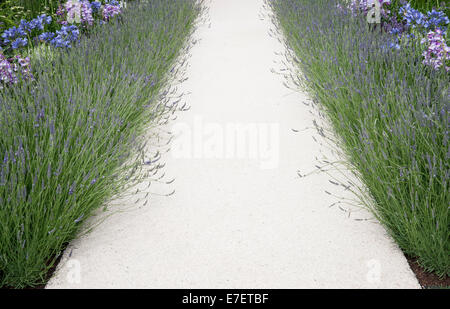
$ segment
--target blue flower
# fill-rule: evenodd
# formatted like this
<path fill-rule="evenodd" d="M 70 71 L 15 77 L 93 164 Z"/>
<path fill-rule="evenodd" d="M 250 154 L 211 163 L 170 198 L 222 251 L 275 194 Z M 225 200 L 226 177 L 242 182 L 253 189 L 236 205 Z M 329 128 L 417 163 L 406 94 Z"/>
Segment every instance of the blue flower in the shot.
<path fill-rule="evenodd" d="M 51 38 L 50 44 L 56 47 L 60 47 L 71 48 L 71 43 L 77 40 L 78 40 L 79 34 L 79 29 L 74 25 L 70 25 L 72 26 L 63 26 L 60 31 L 56 31 L 56 35 L 52 40 Z"/>
<path fill-rule="evenodd" d="M 390 34 L 397 35 L 402 33 L 401 29 L 396 27 L 393 27 L 389 32 Z"/>
<path fill-rule="evenodd" d="M 28 22 L 24 19 L 21 20 L 18 27 L 14 26 L 6 30 L 1 36 L 3 39 L 3 45 L 8 44 L 14 41 L 14 49 L 19 47 L 23 45 L 26 40 L 24 37 L 27 37 L 32 31 L 36 29 L 42 31 L 44 30 L 44 24 L 51 24 L 52 20 L 51 16 L 43 14 Z M 16 39 L 21 38 L 21 41 Z"/>
<path fill-rule="evenodd" d="M 420 26 L 424 27 L 425 23 L 427 19 L 425 15 L 419 11 L 412 8 L 409 3 L 400 8 L 399 13 L 403 16 L 403 20 L 407 21 L 407 26 L 409 26 L 413 28 L 417 28 L 415 27 Z"/>
<path fill-rule="evenodd" d="M 21 31 L 25 34 L 31 30 L 32 30 L 31 27 L 32 25 L 25 20 L 26 19 L 21 19 L 18 30 Z"/>
<path fill-rule="evenodd" d="M 428 20 L 425 23 L 425 28 L 432 31 L 436 29 L 436 28 L 441 29 L 444 33 L 447 29 L 447 26 L 450 22 L 448 17 L 443 12 L 434 10 L 433 8 L 433 10 L 427 13 Z"/>
<path fill-rule="evenodd" d="M 18 37 L 22 37 L 26 36 L 26 34 L 24 30 L 20 27 L 18 28 L 14 26 L 5 31 L 2 35 L 3 41 L 6 45 L 7 44 L 11 42 Z"/>
<path fill-rule="evenodd" d="M 100 8 L 102 4 L 100 3 L 102 2 L 95 1 L 91 3 L 91 6 L 94 11 L 98 11 Z"/>
<path fill-rule="evenodd" d="M 120 3 L 116 0 L 107 0 L 106 3 L 107 3 L 114 6 L 120 6 Z"/>
<path fill-rule="evenodd" d="M 35 29 L 43 30 L 44 28 L 44 26 L 39 19 L 33 19 L 28 25 L 30 31 L 31 31 Z"/>
<path fill-rule="evenodd" d="M 2 35 L 3 40 L 5 44 L 10 43 L 12 38 L 13 40 L 16 36 L 17 29 L 14 25 L 14 27 L 7 29 Z"/>
<path fill-rule="evenodd" d="M 45 16 L 44 19 L 46 24 L 50 24 L 52 21 L 52 17 L 50 16 L 42 15 Z"/>
<path fill-rule="evenodd" d="M 39 35 L 39 39 L 42 41 L 47 41 L 47 42 L 54 38 L 55 34 L 56 33 L 47 32 L 45 32 Z"/>
<path fill-rule="evenodd" d="M 12 44 L 12 48 L 15 49 L 19 48 L 23 46 L 26 46 L 27 44 L 27 39 L 25 38 L 17 38 Z"/>

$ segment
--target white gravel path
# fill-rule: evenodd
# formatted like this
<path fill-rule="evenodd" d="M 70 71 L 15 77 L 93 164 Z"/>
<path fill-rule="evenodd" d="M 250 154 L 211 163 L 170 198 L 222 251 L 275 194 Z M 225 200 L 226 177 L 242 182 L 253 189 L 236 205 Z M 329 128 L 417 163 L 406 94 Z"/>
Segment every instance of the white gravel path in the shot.
<path fill-rule="evenodd" d="M 349 192 L 328 182 L 331 177 L 322 172 L 301 179 L 295 171 L 312 171 L 321 152 L 331 156 L 330 151 L 313 140 L 314 130 L 303 130 L 311 126 L 314 119 L 309 107 L 303 104 L 309 98 L 304 94 L 291 91 L 283 86 L 283 78 L 270 70 L 276 67 L 281 44 L 269 35 L 270 20 L 260 18 L 263 0 L 213 0 L 210 6 L 210 24 L 201 25 L 195 35 L 202 40 L 193 47 L 184 90 L 192 92 L 187 99 L 192 109 L 178 114 L 178 119 L 172 123 L 174 132 L 182 134 L 176 141 L 172 150 L 163 157 L 166 174 L 177 179 L 173 183 L 152 187 L 153 192 L 167 193 L 175 189 L 175 194 L 168 196 L 150 195 L 146 206 L 138 207 L 109 217 L 91 233 L 72 242 L 47 288 L 419 288 L 418 283 L 405 258 L 380 225 L 373 220 L 359 221 L 354 219 L 372 217 L 365 211 L 344 212 L 337 206 L 329 207 L 337 198 L 327 194 L 326 190 L 341 196 L 352 197 Z M 230 132 L 234 125 L 247 125 L 251 138 L 241 145 Z M 134 205 L 135 197 L 121 202 L 125 207 Z"/>

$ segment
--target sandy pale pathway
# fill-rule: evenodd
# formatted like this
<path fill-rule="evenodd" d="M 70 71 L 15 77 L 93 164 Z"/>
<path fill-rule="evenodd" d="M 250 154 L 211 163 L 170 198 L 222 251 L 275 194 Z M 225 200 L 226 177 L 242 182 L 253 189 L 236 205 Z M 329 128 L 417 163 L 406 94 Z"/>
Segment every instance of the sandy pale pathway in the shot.
<path fill-rule="evenodd" d="M 153 188 L 162 192 L 177 191 L 169 197 L 151 195 L 146 206 L 111 216 L 91 233 L 72 242 L 47 288 L 344 288 L 415 288 L 419 286 L 403 255 L 379 224 L 373 221 L 358 221 L 353 219 L 371 217 L 364 210 L 350 216 L 337 207 L 328 207 L 337 200 L 324 190 L 347 194 L 329 182 L 330 177 L 322 172 L 302 179 L 297 176 L 296 170 L 312 171 L 322 148 L 312 138 L 313 130 L 297 131 L 312 125 L 313 118 L 307 105 L 308 96 L 285 89 L 282 77 L 271 72 L 282 44 L 268 35 L 270 21 L 260 18 L 263 0 L 213 0 L 210 5 L 210 25 L 201 25 L 195 35 L 202 40 L 193 47 L 187 75 L 190 79 L 182 85 L 190 94 L 187 100 L 192 109 L 181 113 L 171 126 L 181 134 L 182 143 L 165 155 L 166 174 L 177 179 L 173 184 Z M 242 145 L 230 132 L 238 127 L 249 132 L 249 140 Z M 130 198 L 129 205 L 137 199 Z"/>

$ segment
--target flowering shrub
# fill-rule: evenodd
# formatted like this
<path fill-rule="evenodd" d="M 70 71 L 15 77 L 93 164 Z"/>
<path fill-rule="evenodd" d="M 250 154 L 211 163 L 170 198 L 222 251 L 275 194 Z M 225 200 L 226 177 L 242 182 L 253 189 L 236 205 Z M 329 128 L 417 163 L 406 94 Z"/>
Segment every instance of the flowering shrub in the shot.
<path fill-rule="evenodd" d="M 92 7 L 90 2 L 86 0 L 79 1 L 77 0 L 68 0 L 58 11 L 59 15 L 65 17 L 60 22 L 61 24 L 66 25 L 70 23 L 76 22 L 81 24 L 84 26 L 92 26 L 94 22 Z"/>
<path fill-rule="evenodd" d="M 427 37 L 421 40 L 422 44 L 426 43 L 428 47 L 423 53 L 424 58 L 423 63 L 432 67 L 435 69 L 438 69 L 445 66 L 446 71 L 450 71 L 450 47 L 447 46 L 445 42 L 443 33 L 441 29 L 437 29 L 434 31 L 430 31 L 427 35 Z"/>
<path fill-rule="evenodd" d="M 23 19 L 18 27 L 14 26 L 6 30 L 1 36 L 0 47 L 8 54 L 14 54 L 14 50 L 20 49 L 29 45 L 33 42 L 38 43 L 47 42 L 56 47 L 71 47 L 71 43 L 78 39 L 80 30 L 85 30 L 95 23 L 95 19 L 108 21 L 113 17 L 120 14 L 121 10 L 119 2 L 113 0 L 106 2 L 104 6 L 98 1 L 89 2 L 88 0 L 68 0 L 64 5 L 60 5 L 56 13 L 61 29 L 54 32 L 45 31 L 46 25 L 50 25 L 53 21 L 52 17 L 44 14 L 37 17 L 29 22 Z M 77 23 L 80 25 L 73 25 Z"/>
<path fill-rule="evenodd" d="M 33 78 L 33 77 L 30 71 L 30 60 L 28 56 L 24 58 L 18 55 L 17 55 L 10 59 L 8 59 L 0 52 L 0 89 L 3 89 L 7 85 L 11 85 L 16 84 L 19 80 L 18 75 L 25 79 L 29 79 Z"/>
<path fill-rule="evenodd" d="M 109 21 L 114 17 L 122 13 L 120 3 L 114 0 L 108 1 L 103 5 L 100 1 L 76 0 L 69 0 L 58 7 L 55 19 L 45 14 L 40 15 L 28 22 L 22 18 L 18 27 L 14 26 L 6 30 L 1 34 L 0 45 L 0 50 L 2 58 L 2 86 L 15 84 L 17 80 L 16 76 L 17 70 L 21 71 L 24 76 L 29 76 L 29 59 L 17 55 L 22 54 L 28 48 L 45 43 L 57 48 L 71 48 L 74 42 L 78 40 L 82 31 L 88 31 L 89 27 L 93 26 L 97 20 L 101 23 Z M 58 30 L 49 32 L 51 23 L 58 25 Z"/>
<path fill-rule="evenodd" d="M 94 12 L 98 12 L 100 9 L 102 4 L 100 3 L 102 2 L 97 1 L 93 1 L 91 4 L 91 8 L 92 8 Z"/>
<path fill-rule="evenodd" d="M 98 19 L 101 21 L 109 21 L 113 17 L 121 13 L 121 8 L 119 2 L 114 0 L 106 2 L 103 6 L 101 2 L 97 1 L 90 2 L 86 0 L 78 1 L 80 0 L 68 0 L 65 4 L 59 7 L 57 14 L 60 18 L 59 24 L 66 25 L 75 22 L 79 23 L 85 27 L 93 25 L 94 19 Z"/>
<path fill-rule="evenodd" d="M 90 3 L 86 0 L 85 0 L 81 2 L 81 21 L 91 26 L 94 22 L 94 19 L 92 15 L 92 8 Z"/>
<path fill-rule="evenodd" d="M 442 12 L 433 9 L 425 14 L 424 14 L 413 8 L 407 3 L 399 9 L 399 14 L 406 25 L 403 31 L 399 31 L 398 34 L 400 40 L 406 31 L 413 35 L 415 34 L 418 38 L 422 37 L 421 43 L 425 45 L 425 50 L 422 55 L 424 56 L 423 64 L 430 66 L 435 69 L 443 67 L 448 71 L 450 68 L 446 63 L 449 59 L 449 48 L 446 43 L 446 33 L 449 22 L 449 18 Z"/>
<path fill-rule="evenodd" d="M 399 13 L 408 28 L 419 30 L 421 32 L 432 31 L 436 29 L 440 29 L 444 32 L 446 32 L 449 22 L 449 18 L 443 12 L 433 9 L 425 14 L 411 7 L 412 6 L 408 3 L 400 8 Z"/>
<path fill-rule="evenodd" d="M 399 15 L 403 16 L 403 20 L 405 20 L 408 27 L 416 28 L 417 27 L 424 27 L 425 19 L 426 21 L 426 16 L 422 13 L 419 11 L 412 8 L 409 3 L 404 6 L 400 8 Z"/>
<path fill-rule="evenodd" d="M 71 43 L 77 41 L 77 40 L 79 36 L 79 30 L 75 25 L 72 25 L 68 26 L 63 26 L 60 30 L 56 31 L 56 35 L 52 34 L 48 34 L 48 38 L 53 37 L 49 42 L 52 46 L 58 47 L 62 47 L 71 48 Z"/>
<path fill-rule="evenodd" d="M 424 25 L 427 30 L 435 30 L 436 28 L 441 30 L 445 32 L 449 23 L 449 19 L 443 12 L 437 11 L 433 9 L 433 10 L 427 13 L 427 20 Z"/>
<path fill-rule="evenodd" d="M 6 30 L 1 36 L 3 42 L 0 42 L 0 46 L 6 51 L 12 52 L 11 49 L 14 50 L 28 45 L 28 39 L 34 36 L 38 33 L 44 30 L 45 26 L 50 24 L 52 21 L 52 17 L 47 15 L 43 14 L 28 22 L 22 19 L 18 27 L 14 26 Z"/>
<path fill-rule="evenodd" d="M 16 22 L 22 19 L 26 18 L 27 13 L 25 8 L 17 4 L 17 0 L 0 0 L 0 33 L 3 33 L 7 29 L 11 27 L 16 25 Z M 32 15 L 35 16 L 36 14 Z"/>
<path fill-rule="evenodd" d="M 374 5 L 376 1 L 380 4 L 381 12 L 380 10 L 381 16 L 386 16 L 391 12 L 384 6 L 391 4 L 391 0 L 350 0 L 352 1 L 349 3 L 349 7 L 353 14 L 356 15 L 362 12 L 365 16 Z"/>
<path fill-rule="evenodd" d="M 116 15 L 120 14 L 121 12 L 120 6 L 118 5 L 117 1 L 113 1 L 110 3 L 105 4 L 102 13 L 103 18 L 105 21 L 109 21 L 108 20 Z"/>
<path fill-rule="evenodd" d="M 381 23 L 382 29 L 389 34 L 393 35 L 393 39 L 388 42 L 388 47 L 399 50 L 403 46 L 408 46 L 409 43 L 417 39 L 424 45 L 425 51 L 421 54 L 424 57 L 423 64 L 430 66 L 435 69 L 445 68 L 448 72 L 449 66 L 446 64 L 449 59 L 448 52 L 449 48 L 446 42 L 448 24 L 450 23 L 449 19 L 444 12 L 438 11 L 434 8 L 425 14 L 412 7 L 410 3 L 403 3 L 397 14 L 389 8 L 391 1 L 387 0 L 376 0 L 380 2 Z M 354 16 L 360 14 L 367 15 L 375 0 L 352 0 L 348 4 L 347 8 L 351 11 Z M 340 4 L 339 8 L 345 9 Z"/>

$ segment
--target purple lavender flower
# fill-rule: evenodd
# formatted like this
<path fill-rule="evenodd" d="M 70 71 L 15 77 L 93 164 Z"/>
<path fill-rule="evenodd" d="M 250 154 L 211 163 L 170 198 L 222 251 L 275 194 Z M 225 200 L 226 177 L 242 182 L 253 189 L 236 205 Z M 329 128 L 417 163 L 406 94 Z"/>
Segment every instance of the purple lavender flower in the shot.
<path fill-rule="evenodd" d="M 76 223 L 80 222 L 83 218 L 84 217 L 84 213 L 82 214 L 76 219 L 73 221 Z"/>

